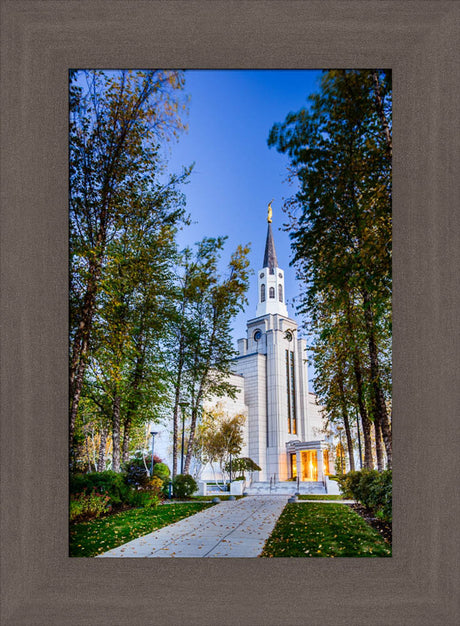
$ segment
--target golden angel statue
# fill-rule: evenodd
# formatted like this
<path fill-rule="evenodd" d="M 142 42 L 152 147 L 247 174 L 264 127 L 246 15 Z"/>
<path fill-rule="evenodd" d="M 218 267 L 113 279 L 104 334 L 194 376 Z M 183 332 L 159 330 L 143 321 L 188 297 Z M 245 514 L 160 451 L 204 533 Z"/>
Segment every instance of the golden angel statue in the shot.
<path fill-rule="evenodd" d="M 272 222 L 272 209 L 271 204 L 272 206 L 273 199 L 269 202 L 268 207 L 268 211 L 267 222 L 270 223 Z"/>

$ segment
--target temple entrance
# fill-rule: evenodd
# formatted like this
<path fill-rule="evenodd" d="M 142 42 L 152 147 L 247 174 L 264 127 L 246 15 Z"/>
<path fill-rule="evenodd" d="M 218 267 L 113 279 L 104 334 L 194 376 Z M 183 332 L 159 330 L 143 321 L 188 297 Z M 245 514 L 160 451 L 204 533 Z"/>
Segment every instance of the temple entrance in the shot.
<path fill-rule="evenodd" d="M 301 460 L 302 464 L 301 479 L 303 481 L 318 481 L 318 473 L 317 450 L 302 450 L 301 453 Z"/>

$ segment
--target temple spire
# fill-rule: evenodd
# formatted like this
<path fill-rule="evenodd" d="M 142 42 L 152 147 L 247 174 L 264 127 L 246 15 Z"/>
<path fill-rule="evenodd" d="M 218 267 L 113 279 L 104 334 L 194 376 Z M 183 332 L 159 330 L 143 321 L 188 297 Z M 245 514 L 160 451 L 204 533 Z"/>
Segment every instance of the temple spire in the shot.
<path fill-rule="evenodd" d="M 278 265 L 275 247 L 271 225 L 269 221 L 268 226 L 265 250 L 264 258 L 263 263 L 263 268 L 267 267 L 271 269 L 278 267 Z"/>

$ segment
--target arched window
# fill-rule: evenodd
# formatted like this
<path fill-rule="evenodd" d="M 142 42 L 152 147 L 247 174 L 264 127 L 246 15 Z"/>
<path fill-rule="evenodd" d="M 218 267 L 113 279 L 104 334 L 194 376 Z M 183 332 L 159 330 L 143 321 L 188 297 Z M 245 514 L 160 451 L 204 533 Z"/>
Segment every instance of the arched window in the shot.
<path fill-rule="evenodd" d="M 279 301 L 282 302 L 283 302 L 283 289 L 282 285 L 279 285 L 278 287 Z"/>
<path fill-rule="evenodd" d="M 261 302 L 265 302 L 265 284 L 262 284 L 261 287 Z"/>
<path fill-rule="evenodd" d="M 274 287 L 270 287 L 269 291 L 269 295 L 270 299 L 274 299 L 275 297 L 275 289 Z"/>

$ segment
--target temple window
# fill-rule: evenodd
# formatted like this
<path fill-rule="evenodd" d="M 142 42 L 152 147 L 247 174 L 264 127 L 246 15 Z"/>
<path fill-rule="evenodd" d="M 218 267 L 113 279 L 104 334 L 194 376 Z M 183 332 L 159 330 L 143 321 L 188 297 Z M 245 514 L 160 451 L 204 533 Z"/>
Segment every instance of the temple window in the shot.
<path fill-rule="evenodd" d="M 270 299 L 274 299 L 275 297 L 275 289 L 274 287 L 270 287 L 269 291 L 269 295 Z"/>
<path fill-rule="evenodd" d="M 261 287 L 261 302 L 265 302 L 265 284 L 262 284 Z"/>
<path fill-rule="evenodd" d="M 279 300 L 281 302 L 283 302 L 283 289 L 282 285 L 280 285 L 278 286 Z"/>

